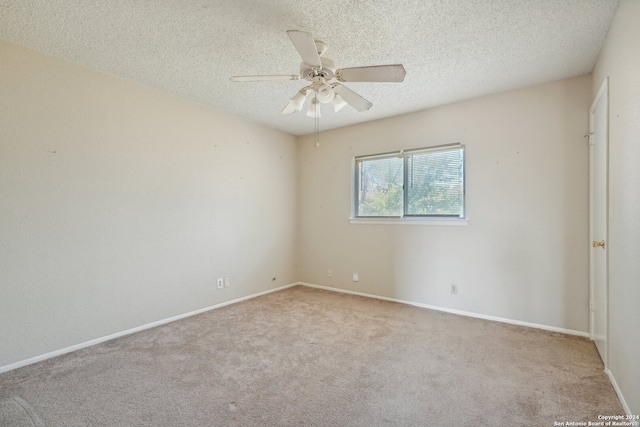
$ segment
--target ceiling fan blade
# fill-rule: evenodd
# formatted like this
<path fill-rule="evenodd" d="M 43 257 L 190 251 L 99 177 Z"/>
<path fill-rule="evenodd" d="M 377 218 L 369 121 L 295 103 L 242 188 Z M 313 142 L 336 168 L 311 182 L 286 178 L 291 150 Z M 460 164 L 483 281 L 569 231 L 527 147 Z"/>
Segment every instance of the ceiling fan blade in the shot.
<path fill-rule="evenodd" d="M 337 80 L 343 82 L 403 82 L 406 72 L 402 64 L 394 64 L 392 65 L 370 66 L 338 69 L 335 74 Z"/>
<path fill-rule="evenodd" d="M 263 81 L 277 81 L 294 80 L 298 80 L 300 77 L 297 75 L 254 75 L 252 76 L 234 76 L 230 78 L 231 81 L 238 82 Z"/>
<path fill-rule="evenodd" d="M 322 68 L 322 65 L 313 36 L 309 33 L 296 30 L 290 30 L 286 32 L 300 55 L 304 63 L 315 68 Z"/>
<path fill-rule="evenodd" d="M 335 93 L 339 95 L 342 99 L 355 109 L 361 112 L 368 110 L 372 107 L 373 104 L 362 97 L 348 88 L 339 84 L 335 84 L 337 85 L 333 88 Z"/>
<path fill-rule="evenodd" d="M 296 105 L 292 102 L 290 101 L 284 108 L 281 113 L 282 114 L 290 114 L 296 111 Z"/>

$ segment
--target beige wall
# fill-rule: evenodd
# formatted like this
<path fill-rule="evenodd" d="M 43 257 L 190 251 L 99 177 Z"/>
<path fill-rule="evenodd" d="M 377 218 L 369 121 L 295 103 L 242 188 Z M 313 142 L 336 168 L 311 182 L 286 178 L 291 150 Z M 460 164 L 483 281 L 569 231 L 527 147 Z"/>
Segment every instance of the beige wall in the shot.
<path fill-rule="evenodd" d="M 638 315 L 640 306 L 640 101 L 640 0 L 625 0 L 620 4 L 593 73 L 593 98 L 605 79 L 609 76 L 609 242 L 609 348 L 608 355 L 609 367 L 632 413 L 640 414 L 640 319 Z"/>
<path fill-rule="evenodd" d="M 296 281 L 296 138 L 133 83 L 0 41 L 0 366 L 180 314 Z M 216 291 L 215 278 L 230 277 L 232 287 Z"/>
<path fill-rule="evenodd" d="M 320 147 L 315 147 L 312 136 L 300 137 L 299 158 L 300 177 L 299 196 L 300 251 L 299 276 L 301 281 L 465 311 L 584 332 L 588 331 L 588 146 L 584 136 L 588 130 L 588 111 L 590 104 L 590 76 L 583 76 L 476 99 L 416 113 L 325 132 L 320 135 Z M 466 200 L 469 226 L 359 225 L 349 223 L 351 204 L 351 164 L 353 156 L 450 143 L 461 142 L 466 145 Z M 450 294 L 450 284 L 458 284 L 458 295 Z M 360 281 L 356 283 L 351 280 L 352 272 L 359 273 Z M 334 277 L 328 278 L 327 269 L 332 269 Z"/>

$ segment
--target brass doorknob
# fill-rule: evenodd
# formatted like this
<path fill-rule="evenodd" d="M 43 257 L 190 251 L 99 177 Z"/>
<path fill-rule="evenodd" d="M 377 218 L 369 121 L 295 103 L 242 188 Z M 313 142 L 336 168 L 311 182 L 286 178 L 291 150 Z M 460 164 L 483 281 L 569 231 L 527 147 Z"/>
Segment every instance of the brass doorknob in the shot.
<path fill-rule="evenodd" d="M 604 250 L 605 246 L 605 241 L 603 240 L 601 241 L 593 241 L 592 244 L 593 247 L 602 247 Z"/>

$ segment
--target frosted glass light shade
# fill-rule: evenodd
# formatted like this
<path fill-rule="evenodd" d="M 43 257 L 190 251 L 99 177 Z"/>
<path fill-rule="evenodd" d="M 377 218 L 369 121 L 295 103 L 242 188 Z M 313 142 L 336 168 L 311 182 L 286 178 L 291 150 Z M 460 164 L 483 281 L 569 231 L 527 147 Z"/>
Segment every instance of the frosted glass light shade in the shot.
<path fill-rule="evenodd" d="M 334 98 L 335 94 L 334 90 L 330 86 L 326 84 L 321 84 L 317 89 L 317 98 L 320 103 L 324 103 L 325 104 L 331 102 Z"/>
<path fill-rule="evenodd" d="M 285 108 L 283 109 L 281 113 L 284 114 L 290 114 L 294 112 L 297 108 L 293 101 L 289 101 L 289 102 Z"/>
<path fill-rule="evenodd" d="M 321 117 L 319 105 L 314 97 L 314 102 L 312 102 L 306 115 L 309 117 Z"/>
<path fill-rule="evenodd" d="M 295 105 L 295 109 L 299 111 L 301 110 L 304 102 L 306 98 L 307 94 L 306 92 L 299 91 L 291 98 L 291 102 Z"/>
<path fill-rule="evenodd" d="M 344 108 L 347 104 L 338 94 L 336 94 L 332 101 L 332 103 L 335 112 L 338 112 Z"/>

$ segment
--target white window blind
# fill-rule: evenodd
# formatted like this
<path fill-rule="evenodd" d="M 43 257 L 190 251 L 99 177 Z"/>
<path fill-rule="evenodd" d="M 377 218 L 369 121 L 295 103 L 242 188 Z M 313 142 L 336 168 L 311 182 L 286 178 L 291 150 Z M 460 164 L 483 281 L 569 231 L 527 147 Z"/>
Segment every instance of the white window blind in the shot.
<path fill-rule="evenodd" d="M 446 146 L 359 157 L 355 158 L 354 216 L 359 218 L 376 217 L 439 217 L 464 218 L 464 147 L 459 144 Z"/>
<path fill-rule="evenodd" d="M 405 216 L 446 216 L 463 217 L 463 148 L 450 149 L 407 154 L 407 166 L 408 180 L 406 192 L 406 203 Z"/>

